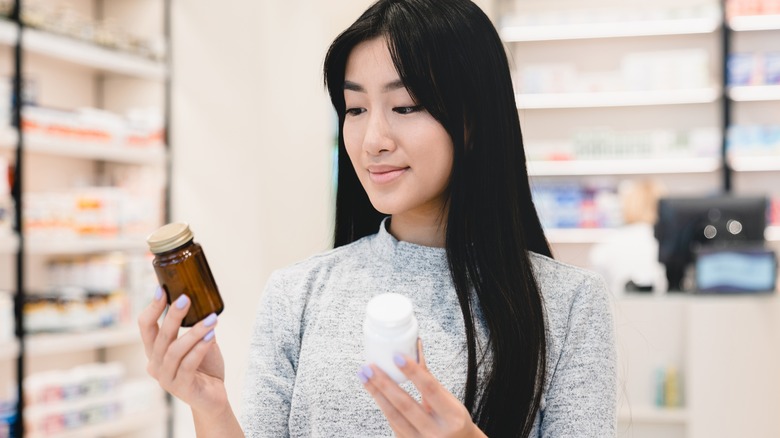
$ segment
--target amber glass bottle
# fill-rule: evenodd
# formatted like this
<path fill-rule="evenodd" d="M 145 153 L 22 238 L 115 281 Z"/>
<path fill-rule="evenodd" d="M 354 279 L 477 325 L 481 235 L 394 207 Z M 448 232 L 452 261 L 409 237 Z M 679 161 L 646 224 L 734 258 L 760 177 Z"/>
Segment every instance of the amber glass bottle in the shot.
<path fill-rule="evenodd" d="M 153 262 L 154 269 L 159 282 L 166 293 L 168 304 L 174 303 L 180 295 L 185 294 L 190 298 L 191 304 L 190 308 L 182 323 L 182 327 L 190 327 L 212 313 L 220 314 L 223 310 L 224 305 L 201 245 L 193 241 L 193 235 L 187 223 L 172 223 L 163 226 L 148 237 L 147 242 L 151 251 L 155 256 Z"/>

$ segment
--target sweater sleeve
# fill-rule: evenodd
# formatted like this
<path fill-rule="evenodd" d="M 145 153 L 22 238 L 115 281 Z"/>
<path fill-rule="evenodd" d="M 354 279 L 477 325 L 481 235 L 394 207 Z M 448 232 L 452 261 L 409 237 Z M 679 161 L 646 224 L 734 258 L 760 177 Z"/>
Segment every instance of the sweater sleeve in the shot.
<path fill-rule="evenodd" d="M 273 273 L 270 278 L 261 299 L 251 338 L 243 408 L 241 418 L 245 436 L 254 438 L 269 437 L 289 437 L 288 422 L 300 348 L 300 314 L 291 303 L 290 295 L 278 273 Z"/>
<path fill-rule="evenodd" d="M 542 412 L 540 436 L 547 438 L 570 437 L 616 437 L 617 373 L 614 330 L 610 296 L 604 283 L 597 276 L 588 276 L 578 287 L 572 302 L 560 355 L 554 369 L 547 371 L 552 373 Z"/>

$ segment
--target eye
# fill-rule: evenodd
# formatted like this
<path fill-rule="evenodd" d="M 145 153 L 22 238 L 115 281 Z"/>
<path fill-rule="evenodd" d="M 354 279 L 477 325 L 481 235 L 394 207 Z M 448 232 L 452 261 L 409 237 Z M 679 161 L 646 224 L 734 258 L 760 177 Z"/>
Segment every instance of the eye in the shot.
<path fill-rule="evenodd" d="M 349 116 L 356 116 L 361 114 L 365 112 L 365 108 L 349 108 L 344 112 Z"/>
<path fill-rule="evenodd" d="M 417 112 L 423 110 L 423 106 L 421 105 L 416 105 L 418 106 L 400 107 L 393 108 L 393 111 L 399 114 L 404 115 L 405 115 Z"/>

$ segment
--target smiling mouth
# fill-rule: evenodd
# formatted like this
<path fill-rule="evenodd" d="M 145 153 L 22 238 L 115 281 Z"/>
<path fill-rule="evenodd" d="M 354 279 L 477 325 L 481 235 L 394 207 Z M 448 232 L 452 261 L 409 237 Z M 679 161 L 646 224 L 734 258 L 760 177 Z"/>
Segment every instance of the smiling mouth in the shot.
<path fill-rule="evenodd" d="M 372 182 L 379 184 L 386 184 L 391 182 L 395 180 L 408 170 L 408 166 L 407 168 L 401 168 L 385 171 L 379 172 L 375 172 L 369 171 L 369 177 Z"/>

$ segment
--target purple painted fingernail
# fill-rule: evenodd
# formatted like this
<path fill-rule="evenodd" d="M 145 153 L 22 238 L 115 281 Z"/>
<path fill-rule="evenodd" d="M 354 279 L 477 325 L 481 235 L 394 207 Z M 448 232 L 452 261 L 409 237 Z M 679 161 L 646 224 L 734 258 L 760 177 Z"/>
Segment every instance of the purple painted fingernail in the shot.
<path fill-rule="evenodd" d="M 358 371 L 357 374 L 358 379 L 364 384 L 367 383 L 368 379 L 362 372 L 363 371 Z"/>
<path fill-rule="evenodd" d="M 399 354 L 395 354 L 393 358 L 394 362 L 397 366 L 402 367 L 406 365 L 406 361 L 403 356 Z"/>
<path fill-rule="evenodd" d="M 213 313 L 209 315 L 204 319 L 204 326 L 206 327 L 210 327 L 214 325 L 217 321 L 217 317 L 216 313 Z"/>
<path fill-rule="evenodd" d="M 207 342 L 213 339 L 215 335 L 215 331 L 212 329 L 204 336 L 203 340 L 206 342 Z"/>
<path fill-rule="evenodd" d="M 158 301 L 162 298 L 163 294 L 163 290 L 161 286 L 157 286 L 155 290 L 154 296 L 154 300 L 157 301 Z"/>
<path fill-rule="evenodd" d="M 368 379 L 372 378 L 374 373 L 373 374 L 373 370 L 367 365 L 363 365 L 361 368 L 361 371 L 364 376 Z"/>
<path fill-rule="evenodd" d="M 180 295 L 175 302 L 175 304 L 178 309 L 182 309 L 187 305 L 188 301 L 188 297 L 185 295 Z"/>

